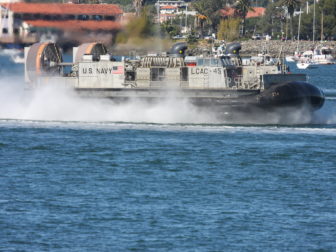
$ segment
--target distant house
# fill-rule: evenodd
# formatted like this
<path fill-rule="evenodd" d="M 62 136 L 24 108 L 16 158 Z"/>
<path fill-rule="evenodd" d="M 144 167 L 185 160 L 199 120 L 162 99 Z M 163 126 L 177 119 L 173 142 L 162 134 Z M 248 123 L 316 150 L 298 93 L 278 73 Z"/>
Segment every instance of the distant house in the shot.
<path fill-rule="evenodd" d="M 167 6 L 173 6 L 179 8 L 184 7 L 186 6 L 186 2 L 181 0 L 158 0 L 156 3 L 156 5 L 159 5 L 160 7 Z"/>
<path fill-rule="evenodd" d="M 264 15 L 265 15 L 266 8 L 260 7 L 253 7 L 253 10 L 255 11 L 248 11 L 246 18 L 251 18 L 260 17 Z M 235 9 L 230 7 L 228 7 L 221 10 L 220 11 L 222 17 L 230 17 L 234 16 Z"/>
<path fill-rule="evenodd" d="M 195 16 L 197 13 L 193 11 L 188 10 L 188 5 L 189 4 L 184 1 L 180 0 L 172 1 L 174 0 L 158 0 L 155 5 L 159 13 L 158 22 L 161 23 L 175 18 L 179 15 L 190 15 Z"/>
<path fill-rule="evenodd" d="M 179 12 L 178 8 L 177 6 L 173 6 L 167 5 L 169 6 L 162 6 L 160 9 L 161 14 L 175 14 Z"/>
<path fill-rule="evenodd" d="M 19 2 L 23 2 L 23 0 L 0 0 L 0 4 L 3 3 L 8 3 L 11 2 L 9 3 Z"/>
<path fill-rule="evenodd" d="M 52 28 L 60 31 L 93 32 L 105 32 L 112 33 L 121 29 L 121 20 L 123 12 L 118 5 L 108 4 L 76 4 L 68 3 L 64 4 L 58 3 L 29 3 L 20 2 L 16 3 L 0 3 L 1 10 L 0 21 L 0 43 L 15 43 L 19 42 L 24 43 L 30 43 L 33 37 L 34 37 L 31 31 L 35 28 Z"/>

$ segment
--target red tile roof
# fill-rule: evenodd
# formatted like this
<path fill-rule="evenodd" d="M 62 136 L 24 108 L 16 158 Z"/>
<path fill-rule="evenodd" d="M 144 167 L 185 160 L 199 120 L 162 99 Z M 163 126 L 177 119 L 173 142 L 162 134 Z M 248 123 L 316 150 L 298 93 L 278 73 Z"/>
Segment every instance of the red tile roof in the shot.
<path fill-rule="evenodd" d="M 220 11 L 221 15 L 225 17 L 229 16 L 233 16 L 235 11 L 233 8 L 226 7 L 225 9 L 221 9 Z"/>
<path fill-rule="evenodd" d="M 62 21 L 55 21 L 35 20 L 28 20 L 30 21 L 25 21 L 26 23 L 35 27 L 50 27 L 57 28 L 63 30 L 108 30 L 106 31 L 122 29 L 121 28 L 121 24 L 119 22 L 109 21 L 91 21 L 93 20 L 87 21 L 72 20 Z"/>
<path fill-rule="evenodd" d="M 265 13 L 266 9 L 262 7 L 253 7 L 254 11 L 248 11 L 246 18 L 250 18 L 263 16 Z M 233 16 L 235 11 L 234 8 L 228 8 L 230 7 L 223 9 L 220 11 L 223 17 L 224 16 Z"/>
<path fill-rule="evenodd" d="M 262 7 L 253 7 L 254 11 L 253 13 L 253 11 L 249 11 L 247 14 L 246 18 L 250 18 L 263 16 L 265 13 L 266 9 Z"/>
<path fill-rule="evenodd" d="M 20 2 L 16 3 L 4 3 L 0 4 L 2 6 L 9 9 L 15 13 L 25 13 L 34 14 L 38 13 L 45 14 L 77 14 L 98 15 L 118 15 L 123 13 L 123 12 L 118 5 L 110 4 L 73 4 L 67 3 L 69 4 L 53 3 L 29 3 Z"/>
<path fill-rule="evenodd" d="M 177 7 L 175 6 L 164 6 L 160 7 L 160 9 L 177 9 Z"/>

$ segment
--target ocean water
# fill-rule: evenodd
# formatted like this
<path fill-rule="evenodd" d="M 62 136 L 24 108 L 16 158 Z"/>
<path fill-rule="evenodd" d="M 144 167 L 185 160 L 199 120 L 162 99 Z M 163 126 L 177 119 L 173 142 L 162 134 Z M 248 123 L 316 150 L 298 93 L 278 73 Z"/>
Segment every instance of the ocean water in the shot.
<path fill-rule="evenodd" d="M 175 104 L 174 100 L 150 107 L 145 104 L 134 103 L 126 105 L 114 104 L 108 101 L 84 100 L 77 97 L 68 90 L 45 89 L 26 98 L 22 78 L 22 66 L 13 65 L 2 55 L 0 106 L 0 251 L 336 251 L 336 81 L 336 66 L 324 66 L 317 69 L 299 71 L 291 64 L 292 72 L 306 72 L 310 82 L 322 88 L 328 97 L 325 106 L 309 121 L 293 117 L 293 122 L 251 122 L 236 124 L 228 120 L 218 121 L 213 115 L 199 111 L 185 102 Z"/>

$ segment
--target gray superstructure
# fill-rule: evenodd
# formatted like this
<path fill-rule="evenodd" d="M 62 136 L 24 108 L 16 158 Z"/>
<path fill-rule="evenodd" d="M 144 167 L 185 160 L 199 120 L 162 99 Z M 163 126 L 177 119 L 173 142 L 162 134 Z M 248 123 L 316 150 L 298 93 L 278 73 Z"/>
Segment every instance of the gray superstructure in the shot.
<path fill-rule="evenodd" d="M 74 50 L 74 63 L 63 63 L 60 53 L 55 44 L 45 43 L 43 44 L 35 44 L 31 47 L 26 49 L 26 81 L 32 87 L 54 83 L 60 83 L 73 88 L 83 96 L 89 96 L 121 99 L 133 97 L 151 99 L 158 99 L 166 97 L 168 93 L 173 93 L 174 97 L 187 98 L 199 105 L 219 104 L 241 107 L 252 105 L 265 108 L 284 106 L 294 106 L 307 104 L 316 110 L 323 105 L 324 99 L 322 92 L 311 84 L 306 83 L 306 76 L 302 74 L 290 74 L 280 59 L 270 62 L 266 58 L 261 60 L 242 60 L 239 55 L 240 44 L 236 43 L 227 46 L 225 55 L 217 57 L 185 56 L 186 45 L 182 43 L 175 44 L 167 55 L 146 56 L 135 59 L 124 59 L 117 61 L 109 54 L 107 54 L 104 46 L 98 43 L 84 44 Z M 71 67 L 71 71 L 67 73 L 63 72 L 64 67 Z"/>

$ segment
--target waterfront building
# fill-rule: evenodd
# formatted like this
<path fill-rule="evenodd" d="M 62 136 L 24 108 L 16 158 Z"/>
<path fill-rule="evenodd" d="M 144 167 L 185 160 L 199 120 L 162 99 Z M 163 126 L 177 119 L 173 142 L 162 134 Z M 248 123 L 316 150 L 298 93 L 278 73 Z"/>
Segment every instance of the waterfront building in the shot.
<path fill-rule="evenodd" d="M 157 22 L 161 23 L 174 19 L 178 16 L 182 15 L 189 16 L 187 15 L 196 16 L 198 12 L 194 11 L 188 10 L 188 5 L 189 4 L 184 1 L 180 0 L 172 1 L 174 0 L 158 0 L 155 5 L 156 6 L 158 15 Z"/>
<path fill-rule="evenodd" d="M 74 35 L 79 33 L 83 34 L 82 38 L 85 38 L 85 35 L 98 33 L 103 34 L 114 34 L 121 29 L 121 23 L 123 12 L 118 5 L 110 4 L 88 4 L 58 3 L 36 3 L 12 2 L 8 3 L 0 2 L 1 9 L 0 22 L 0 43 L 16 43 L 27 44 L 32 43 L 39 39 L 40 34 L 35 31 L 40 30 L 46 30 L 56 32 L 60 34 Z"/>

